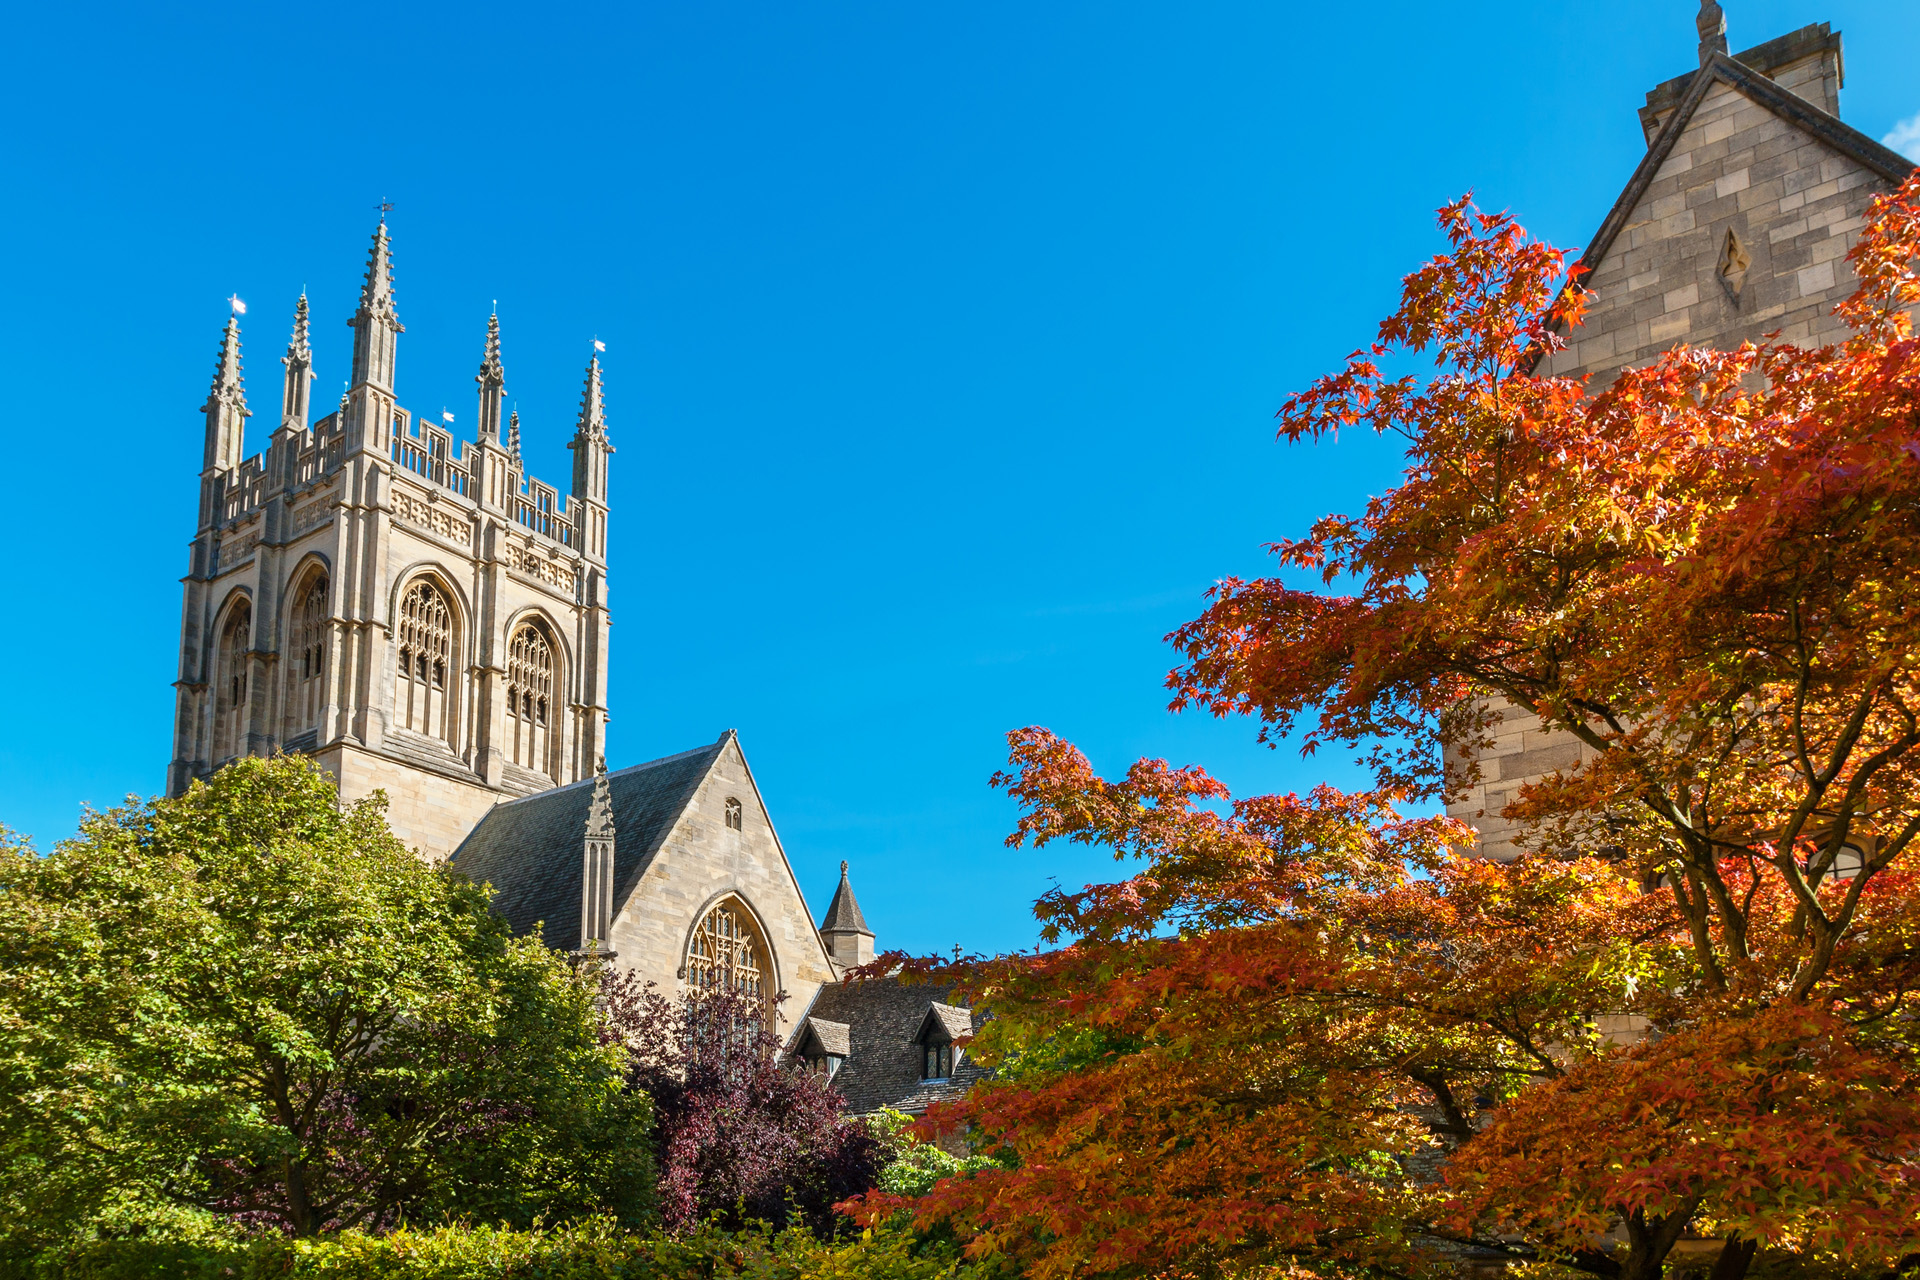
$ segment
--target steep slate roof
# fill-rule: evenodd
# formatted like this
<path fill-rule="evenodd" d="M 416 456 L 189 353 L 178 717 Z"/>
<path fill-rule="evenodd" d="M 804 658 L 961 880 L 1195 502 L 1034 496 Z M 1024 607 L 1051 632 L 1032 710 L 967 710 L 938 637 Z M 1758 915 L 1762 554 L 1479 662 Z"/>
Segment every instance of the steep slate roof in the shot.
<path fill-rule="evenodd" d="M 805 1033 L 796 1049 L 803 1054 L 809 1043 L 817 1045 L 822 1053 L 845 1058 L 850 1052 L 850 1028 L 848 1024 L 809 1016 L 804 1023 Z"/>
<path fill-rule="evenodd" d="M 957 1035 L 966 1035 L 980 1027 L 983 1018 L 945 1003 L 952 995 L 951 985 L 936 983 L 904 984 L 896 978 L 879 978 L 822 986 L 809 1013 L 811 1019 L 842 1023 L 850 1027 L 850 1044 L 845 1061 L 833 1079 L 833 1085 L 847 1100 L 849 1110 L 859 1115 L 886 1107 L 917 1115 L 934 1102 L 956 1100 L 986 1074 L 963 1049 L 951 1079 L 932 1083 L 920 1079 L 924 1053 L 916 1038 L 930 1014 Z"/>
<path fill-rule="evenodd" d="M 489 811 L 453 854 L 452 864 L 474 881 L 490 883 L 494 890 L 493 907 L 519 935 L 543 922 L 546 944 L 563 950 L 579 947 L 584 865 L 584 834 L 594 783 L 589 779 L 497 805 Z M 731 729 L 713 744 L 607 774 L 615 832 L 614 911 L 619 911 L 734 734 Z"/>

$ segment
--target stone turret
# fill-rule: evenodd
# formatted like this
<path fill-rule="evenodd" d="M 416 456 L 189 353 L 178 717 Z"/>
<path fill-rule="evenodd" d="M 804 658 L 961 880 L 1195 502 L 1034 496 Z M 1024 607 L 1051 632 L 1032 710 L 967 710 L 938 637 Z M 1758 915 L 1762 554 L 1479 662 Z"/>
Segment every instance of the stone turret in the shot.
<path fill-rule="evenodd" d="M 230 313 L 220 344 L 209 396 L 202 409 L 206 417 L 205 451 L 203 473 L 229 471 L 239 467 L 244 457 L 244 422 L 251 414 L 246 404 L 241 356 L 240 328 L 237 315 Z"/>
<path fill-rule="evenodd" d="M 501 359 L 499 325 L 497 312 L 489 316 L 487 336 L 481 366 L 475 380 L 480 387 L 477 420 L 477 431 L 480 438 L 497 441 L 500 435 L 502 406 L 505 397 L 504 370 Z"/>
<path fill-rule="evenodd" d="M 297 300 L 294 325 L 288 348 L 282 362 L 285 368 L 281 422 L 282 429 L 303 430 L 307 429 L 310 409 L 310 385 L 314 377 L 312 354 L 309 338 L 309 303 L 304 289 Z"/>
<path fill-rule="evenodd" d="M 351 370 L 351 381 L 355 386 L 370 383 L 390 392 L 394 391 L 398 334 L 406 331 L 397 318 L 392 281 L 392 262 L 388 229 L 383 216 L 373 236 L 373 243 L 358 308 L 347 324 L 356 331 Z"/>
<path fill-rule="evenodd" d="M 874 935 L 867 925 L 850 884 L 849 863 L 843 860 L 841 864 L 841 877 L 820 929 L 820 933 L 838 970 L 842 972 L 871 962 L 875 957 Z"/>
<path fill-rule="evenodd" d="M 615 832 L 607 773 L 603 757 L 598 763 L 585 828 L 582 897 L 581 949 L 583 953 L 591 948 L 599 959 L 610 959 L 613 953 L 608 949 L 612 923 Z"/>
<path fill-rule="evenodd" d="M 572 497 L 584 507 L 584 550 L 601 559 L 605 556 L 609 458 L 615 452 L 607 436 L 601 373 L 596 354 L 590 358 L 575 435 L 568 447 L 574 452 Z"/>

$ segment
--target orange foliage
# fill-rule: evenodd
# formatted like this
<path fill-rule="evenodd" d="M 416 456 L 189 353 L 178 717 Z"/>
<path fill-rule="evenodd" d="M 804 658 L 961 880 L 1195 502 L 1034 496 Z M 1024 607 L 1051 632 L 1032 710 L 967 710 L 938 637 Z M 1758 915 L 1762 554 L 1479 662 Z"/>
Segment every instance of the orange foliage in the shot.
<path fill-rule="evenodd" d="M 1013 733 L 1013 769 L 995 779 L 1025 806 L 1012 842 L 1084 841 L 1143 864 L 1124 881 L 1046 895 L 1036 907 L 1050 951 L 940 965 L 994 1015 L 973 1049 L 998 1074 L 929 1125 L 967 1125 L 1008 1167 L 945 1182 L 917 1202 L 872 1195 L 847 1207 L 869 1221 L 903 1211 L 1020 1263 L 1035 1279 L 1100 1274 L 1414 1274 L 1448 1241 L 1625 1277 L 1654 1277 L 1683 1231 L 1726 1236 L 1720 1275 L 1741 1275 L 1757 1241 L 1850 1264 L 1888 1260 L 1920 1236 L 1920 1082 L 1906 994 L 1920 975 L 1920 928 L 1909 847 L 1920 830 L 1920 350 L 1907 312 L 1920 302 L 1920 174 L 1876 207 L 1852 259 L 1862 287 L 1841 310 L 1854 336 L 1816 350 L 1769 342 L 1722 353 L 1682 347 L 1602 388 L 1531 374 L 1585 305 L 1560 253 L 1462 200 L 1440 211 L 1452 249 L 1413 274 L 1377 342 L 1282 407 L 1282 435 L 1313 438 L 1356 425 L 1406 438 L 1406 479 L 1355 517 L 1330 515 L 1275 550 L 1286 566 L 1318 570 L 1329 592 L 1228 579 L 1203 615 L 1176 633 L 1175 705 L 1259 717 L 1265 732 L 1358 749 L 1377 771 L 1376 791 L 1235 799 L 1204 771 L 1145 760 L 1114 782 L 1044 729 Z M 1527 787 L 1510 813 L 1530 822 L 1535 852 L 1507 865 L 1474 858 L 1459 824 L 1399 812 L 1468 787 L 1499 698 L 1530 708 L 1589 747 L 1590 762 Z M 1396 348 L 1434 355 L 1435 376 L 1386 379 L 1378 362 Z"/>

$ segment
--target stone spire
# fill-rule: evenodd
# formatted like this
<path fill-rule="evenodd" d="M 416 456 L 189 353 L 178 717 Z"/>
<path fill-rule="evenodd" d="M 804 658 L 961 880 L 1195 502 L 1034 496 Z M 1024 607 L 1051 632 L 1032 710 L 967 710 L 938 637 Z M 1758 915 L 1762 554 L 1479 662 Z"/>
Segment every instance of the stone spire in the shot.
<path fill-rule="evenodd" d="M 516 471 L 524 471 L 524 466 L 522 458 L 520 421 L 516 409 L 510 413 L 506 446 L 510 456 L 512 468 Z"/>
<path fill-rule="evenodd" d="M 607 459 L 614 451 L 607 437 L 601 372 L 596 354 L 590 357 L 576 433 L 568 447 L 574 452 L 573 496 L 583 502 L 597 504 L 603 513 L 607 499 Z M 589 537 L 589 551 L 604 556 L 603 540 Z"/>
<path fill-rule="evenodd" d="M 483 359 L 475 381 L 479 384 L 478 434 L 480 438 L 497 440 L 500 434 L 502 402 L 506 394 L 504 384 L 504 370 L 501 360 L 498 317 L 497 312 L 490 315 Z"/>
<path fill-rule="evenodd" d="M 874 957 L 874 934 L 867 926 L 852 889 L 848 873 L 849 863 L 843 860 L 840 865 L 841 877 L 820 929 L 821 937 L 827 946 L 834 964 L 842 971 L 870 963 Z"/>
<path fill-rule="evenodd" d="M 309 304 L 304 288 L 297 302 L 293 329 L 288 349 L 282 360 L 284 367 L 282 428 L 304 429 L 308 425 L 309 413 L 310 385 L 313 378 L 311 348 L 309 338 Z"/>
<path fill-rule="evenodd" d="M 597 760 L 596 774 L 585 825 L 582 912 L 579 951 L 584 954 L 591 950 L 599 959 L 611 958 L 610 937 L 612 914 L 615 834 L 608 777 L 603 756 Z"/>
<path fill-rule="evenodd" d="M 240 331 L 237 315 L 230 314 L 221 341 L 209 396 L 202 408 L 206 416 L 204 472 L 237 468 L 244 457 L 244 420 L 251 415 L 245 402 L 241 353 Z"/>
<path fill-rule="evenodd" d="M 383 215 L 372 238 L 373 242 L 358 308 L 347 324 L 356 330 L 351 377 L 352 384 L 373 383 L 391 391 L 394 386 L 394 371 L 397 343 L 395 337 L 405 329 L 397 319 L 392 282 L 392 260 L 388 231 Z"/>
<path fill-rule="evenodd" d="M 1717 0 L 1702 0 L 1696 23 L 1699 40 L 1698 50 L 1700 64 L 1705 67 L 1716 54 L 1726 55 L 1730 52 L 1726 34 L 1727 26 L 1724 12 Z"/>

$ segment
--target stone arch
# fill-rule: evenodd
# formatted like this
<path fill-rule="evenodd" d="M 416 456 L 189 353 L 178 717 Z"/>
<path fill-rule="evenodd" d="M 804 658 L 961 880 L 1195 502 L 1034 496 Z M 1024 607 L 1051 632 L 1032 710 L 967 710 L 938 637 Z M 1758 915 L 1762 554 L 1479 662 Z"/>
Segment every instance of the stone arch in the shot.
<path fill-rule="evenodd" d="M 443 742 L 451 751 L 459 741 L 466 683 L 468 635 L 467 616 L 461 597 L 440 567 L 428 564 L 398 577 L 391 609 L 390 641 L 393 653 L 392 722 L 398 728 Z"/>
<path fill-rule="evenodd" d="M 525 609 L 516 614 L 505 627 L 503 659 L 504 743 L 508 760 L 517 766 L 559 782 L 564 750 L 568 683 L 570 675 L 567 652 L 558 627 L 542 609 Z"/>
<path fill-rule="evenodd" d="M 332 664 L 331 625 L 335 604 L 331 565 L 323 555 L 315 551 L 303 557 L 288 576 L 282 634 L 286 639 L 282 664 L 284 671 L 282 742 L 319 730 L 326 699 L 327 678 Z"/>
<path fill-rule="evenodd" d="M 216 769 L 247 752 L 254 677 L 252 657 L 255 620 L 251 593 L 242 588 L 232 591 L 216 613 L 210 634 L 212 642 L 208 657 L 211 692 L 212 728 L 209 762 Z"/>
<path fill-rule="evenodd" d="M 733 915 L 736 923 L 744 923 L 750 931 L 752 941 L 758 944 L 760 985 L 757 994 L 766 1002 L 770 1021 L 774 1002 L 783 991 L 779 956 L 763 917 L 739 888 L 730 886 L 713 893 L 693 915 L 685 934 L 680 952 L 681 962 L 677 976 L 696 990 L 702 989 L 701 960 L 711 963 L 718 958 L 710 956 L 696 957 L 696 948 L 702 941 L 703 927 L 714 921 L 717 914 L 726 911 Z"/>

